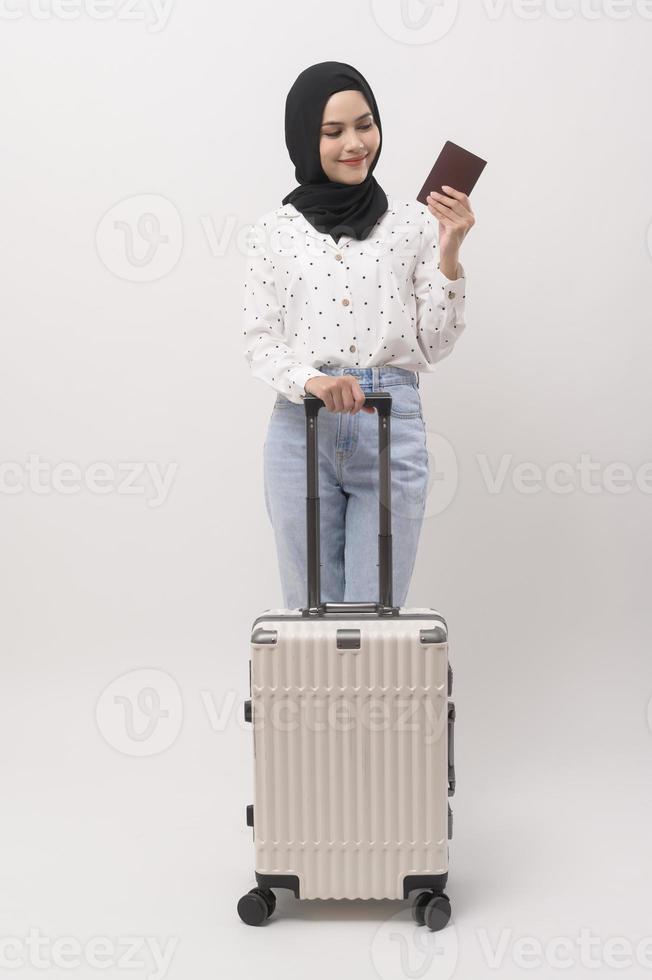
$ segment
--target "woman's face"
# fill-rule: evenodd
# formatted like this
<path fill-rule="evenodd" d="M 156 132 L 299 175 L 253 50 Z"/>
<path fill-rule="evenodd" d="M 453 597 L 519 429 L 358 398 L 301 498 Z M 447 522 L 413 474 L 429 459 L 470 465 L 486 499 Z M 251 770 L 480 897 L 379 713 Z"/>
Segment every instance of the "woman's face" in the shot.
<path fill-rule="evenodd" d="M 325 106 L 322 121 L 320 140 L 320 155 L 322 167 L 329 180 L 350 184 L 357 184 L 364 180 L 376 154 L 380 143 L 380 133 L 369 106 L 361 92 L 354 90 L 336 92 L 330 97 Z M 344 160 L 365 157 L 360 162 L 347 164 Z"/>

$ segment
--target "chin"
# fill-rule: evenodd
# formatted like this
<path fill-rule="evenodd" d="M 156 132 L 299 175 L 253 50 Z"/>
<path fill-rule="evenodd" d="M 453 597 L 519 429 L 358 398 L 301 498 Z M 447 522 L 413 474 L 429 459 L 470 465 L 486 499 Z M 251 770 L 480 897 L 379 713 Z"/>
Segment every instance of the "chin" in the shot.
<path fill-rule="evenodd" d="M 368 173 L 369 168 L 367 167 L 360 171 L 355 173 L 351 172 L 348 172 L 348 168 L 344 167 L 345 173 L 340 176 L 342 177 L 336 178 L 341 182 L 353 184 L 363 182 Z"/>

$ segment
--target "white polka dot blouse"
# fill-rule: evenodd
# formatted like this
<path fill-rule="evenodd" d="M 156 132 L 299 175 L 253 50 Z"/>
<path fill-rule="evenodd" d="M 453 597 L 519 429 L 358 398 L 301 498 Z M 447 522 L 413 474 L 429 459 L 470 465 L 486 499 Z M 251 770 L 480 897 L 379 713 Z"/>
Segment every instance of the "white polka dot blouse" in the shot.
<path fill-rule="evenodd" d="M 438 220 L 419 202 L 388 199 L 388 209 L 365 240 L 344 236 L 336 243 L 330 235 L 319 233 L 293 205 L 287 204 L 265 214 L 248 230 L 246 238 L 247 272 L 244 287 L 244 354 L 253 374 L 294 403 L 301 403 L 306 394 L 305 383 L 312 377 L 325 375 L 317 367 L 324 364 L 360 368 L 391 365 L 419 372 L 432 372 L 436 363 L 449 355 L 465 327 L 464 312 L 466 289 L 464 267 L 458 262 L 458 278 L 449 281 L 439 269 Z"/>

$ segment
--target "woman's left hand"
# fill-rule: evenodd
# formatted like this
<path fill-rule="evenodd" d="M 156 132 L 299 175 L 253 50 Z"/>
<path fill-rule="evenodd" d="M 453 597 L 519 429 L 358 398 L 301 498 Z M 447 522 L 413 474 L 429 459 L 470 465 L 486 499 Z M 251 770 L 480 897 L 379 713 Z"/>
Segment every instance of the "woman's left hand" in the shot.
<path fill-rule="evenodd" d="M 427 205 L 432 214 L 439 219 L 439 241 L 440 259 L 445 260 L 449 257 L 456 261 L 458 252 L 461 244 L 466 235 L 475 222 L 475 216 L 472 210 L 468 196 L 446 185 L 441 185 L 446 194 L 434 192 L 429 193 L 427 197 Z"/>

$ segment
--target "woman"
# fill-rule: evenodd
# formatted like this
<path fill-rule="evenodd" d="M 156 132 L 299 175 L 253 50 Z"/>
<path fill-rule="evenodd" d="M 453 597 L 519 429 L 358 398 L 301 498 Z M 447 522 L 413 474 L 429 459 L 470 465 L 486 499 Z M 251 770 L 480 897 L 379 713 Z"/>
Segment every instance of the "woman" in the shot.
<path fill-rule="evenodd" d="M 391 504 L 393 547 L 393 603 L 403 607 L 414 566 L 425 506 L 429 471 L 425 428 L 419 392 L 419 371 L 431 372 L 438 361 L 449 355 L 464 326 L 465 272 L 458 260 L 459 246 L 475 219 L 467 196 L 449 187 L 446 195 L 430 194 L 427 208 L 416 201 L 388 199 L 373 175 L 382 147 L 381 123 L 375 97 L 362 74 L 346 63 L 328 61 L 305 68 L 290 89 L 285 106 L 285 139 L 299 185 L 254 225 L 244 296 L 245 356 L 253 374 L 278 392 L 264 445 L 264 478 L 266 509 L 274 530 L 285 608 L 304 608 L 307 602 L 306 531 L 306 449 L 304 400 L 307 391 L 324 401 L 318 422 L 322 602 L 378 602 L 378 421 L 374 409 L 364 405 L 367 392 L 381 390 L 391 392 Z"/>

